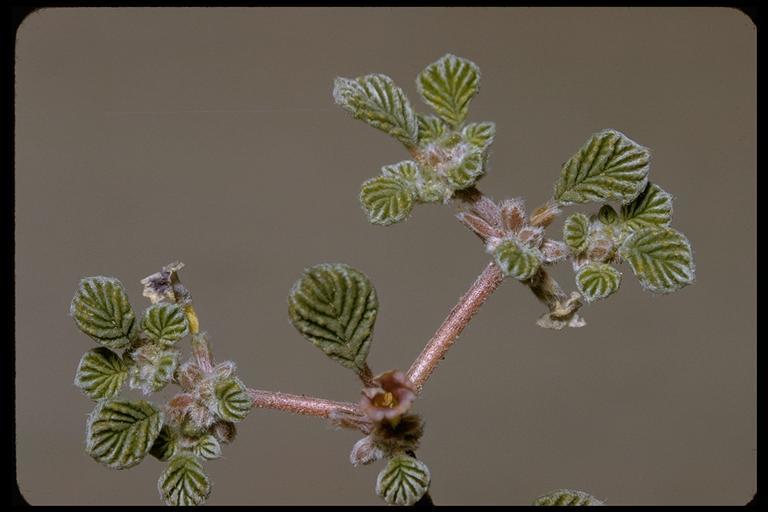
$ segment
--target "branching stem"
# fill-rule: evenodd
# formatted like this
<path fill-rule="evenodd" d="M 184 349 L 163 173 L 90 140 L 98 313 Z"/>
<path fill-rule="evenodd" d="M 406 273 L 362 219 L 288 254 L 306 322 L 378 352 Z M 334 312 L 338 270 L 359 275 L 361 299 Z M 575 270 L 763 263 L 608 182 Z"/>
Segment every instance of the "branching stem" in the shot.
<path fill-rule="evenodd" d="M 407 375 L 415 386 L 419 393 L 429 377 L 463 330 L 487 299 L 495 290 L 503 280 L 501 269 L 492 261 L 486 267 L 467 292 L 463 295 L 411 366 Z"/>

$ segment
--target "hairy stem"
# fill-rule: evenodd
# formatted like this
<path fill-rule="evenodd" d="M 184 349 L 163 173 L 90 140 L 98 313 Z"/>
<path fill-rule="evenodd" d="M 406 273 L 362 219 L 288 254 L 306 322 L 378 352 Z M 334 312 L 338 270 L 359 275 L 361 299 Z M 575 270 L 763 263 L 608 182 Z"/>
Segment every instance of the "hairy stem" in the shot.
<path fill-rule="evenodd" d="M 274 409 L 297 414 L 334 419 L 334 417 L 344 416 L 347 421 L 340 426 L 364 430 L 369 421 L 358 409 L 357 405 L 349 402 L 341 402 L 324 399 L 278 392 L 248 389 L 249 394 L 253 402 L 253 407 Z"/>
<path fill-rule="evenodd" d="M 439 363 L 464 329 L 486 300 L 495 290 L 503 280 L 501 269 L 492 261 L 486 267 L 467 292 L 463 295 L 411 366 L 407 374 L 419 393 Z"/>

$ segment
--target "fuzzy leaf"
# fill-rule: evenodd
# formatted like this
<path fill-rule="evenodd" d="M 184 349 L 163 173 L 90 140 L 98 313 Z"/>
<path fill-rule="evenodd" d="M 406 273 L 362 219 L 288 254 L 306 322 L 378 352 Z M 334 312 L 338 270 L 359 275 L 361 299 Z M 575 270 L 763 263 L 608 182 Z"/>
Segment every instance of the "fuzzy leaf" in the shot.
<path fill-rule="evenodd" d="M 480 72 L 478 67 L 473 62 L 451 54 L 447 54 L 433 63 L 420 73 L 417 79 L 417 88 L 424 101 L 432 107 L 439 116 L 455 129 L 464 121 L 467 115 L 470 101 L 479 90 Z"/>
<path fill-rule="evenodd" d="M 523 281 L 531 278 L 540 267 L 542 259 L 540 252 L 536 249 L 524 245 L 513 239 L 508 239 L 503 241 L 494 249 L 493 254 L 496 262 L 501 269 L 504 275 Z"/>
<path fill-rule="evenodd" d="M 167 425 L 163 425 L 158 436 L 154 442 L 149 453 L 161 461 L 167 461 L 179 451 L 178 435 Z"/>
<path fill-rule="evenodd" d="M 137 349 L 132 355 L 136 364 L 130 368 L 129 377 L 129 386 L 133 389 L 140 389 L 146 395 L 159 391 L 172 381 L 174 373 L 178 365 L 179 355 L 179 350 L 166 350 L 163 346 L 148 344 Z"/>
<path fill-rule="evenodd" d="M 609 226 L 615 224 L 618 218 L 618 215 L 614 209 L 609 205 L 603 205 L 600 209 L 598 213 L 598 220 L 603 224 Z"/>
<path fill-rule="evenodd" d="M 385 500 L 386 504 L 410 506 L 417 502 L 428 490 L 431 477 L 428 467 L 422 462 L 412 457 L 405 455 L 397 455 L 389 460 L 388 464 L 379 474 L 377 478 L 376 493 Z"/>
<path fill-rule="evenodd" d="M 221 447 L 218 441 L 214 436 L 209 434 L 202 437 L 192 446 L 192 453 L 206 460 L 212 460 L 221 457 Z"/>
<path fill-rule="evenodd" d="M 627 237 L 620 248 L 620 255 L 628 261 L 644 288 L 656 293 L 670 293 L 694 282 L 695 276 L 695 271 L 690 243 L 683 234 L 671 228 L 661 228 L 646 228 L 636 231 Z"/>
<path fill-rule="evenodd" d="M 469 124 L 463 128 L 462 133 L 463 136 L 466 141 L 483 150 L 487 148 L 494 141 L 496 130 L 494 122 L 481 122 L 479 123 L 473 123 Z"/>
<path fill-rule="evenodd" d="M 589 218 L 585 215 L 580 213 L 570 215 L 565 221 L 564 226 L 564 240 L 574 255 L 582 254 L 587 249 L 588 245 L 589 226 L 590 224 Z"/>
<path fill-rule="evenodd" d="M 481 151 L 469 151 L 461 160 L 457 165 L 445 171 L 445 177 L 452 188 L 459 190 L 466 188 L 476 183 L 478 178 L 484 174 L 484 158 Z"/>
<path fill-rule="evenodd" d="M 585 298 L 589 302 L 605 298 L 614 293 L 618 290 L 621 282 L 621 273 L 610 265 L 602 263 L 590 263 L 581 267 L 576 275 L 576 280 L 578 288 L 581 293 Z"/>
<path fill-rule="evenodd" d="M 160 476 L 158 482 L 158 490 L 163 500 L 167 505 L 176 506 L 194 506 L 202 504 L 208 497 L 211 491 L 211 484 L 200 463 L 195 456 L 187 454 L 181 454 L 174 457 Z"/>
<path fill-rule="evenodd" d="M 215 395 L 217 402 L 217 408 L 216 412 L 219 417 L 224 420 L 234 422 L 242 421 L 250 411 L 253 404 L 246 387 L 238 378 L 234 377 L 218 383 L 215 388 Z"/>
<path fill-rule="evenodd" d="M 426 116 L 421 114 L 417 114 L 418 124 L 419 128 L 418 133 L 419 140 L 418 141 L 420 145 L 427 144 L 435 141 L 443 137 L 447 133 L 448 128 L 444 122 L 439 117 L 432 115 Z"/>
<path fill-rule="evenodd" d="M 641 229 L 647 227 L 665 227 L 669 225 L 671 221 L 672 211 L 672 196 L 663 190 L 656 184 L 649 183 L 643 192 L 633 201 L 627 205 L 623 206 L 621 210 L 621 219 L 625 226 L 631 230 Z"/>
<path fill-rule="evenodd" d="M 582 491 L 565 489 L 553 491 L 536 499 L 533 504 L 535 506 L 598 506 L 603 505 L 603 502 L 588 494 Z"/>
<path fill-rule="evenodd" d="M 110 348 L 116 349 L 121 348 L 128 344 L 135 333 L 135 316 L 129 302 L 123 286 L 117 279 L 99 276 L 85 278 L 80 281 L 79 289 L 71 302 L 70 313 L 79 329 L 96 341 Z"/>
<path fill-rule="evenodd" d="M 89 417 L 87 424 L 86 441 L 86 451 L 96 460 L 114 469 L 123 469 L 131 467 L 139 463 L 149 451 L 160 432 L 163 419 L 163 413 L 152 404 L 143 400 L 137 401 L 113 400 L 99 403 Z"/>
<path fill-rule="evenodd" d="M 188 322 L 183 308 L 177 304 L 161 303 L 152 305 L 146 309 L 142 318 L 141 325 L 142 329 L 150 339 L 165 345 L 171 345 L 188 334 L 189 332 Z"/>
<path fill-rule="evenodd" d="M 345 264 L 320 264 L 305 270 L 304 274 L 292 287 L 289 297 L 289 316 L 292 323 L 297 330 L 328 356 L 348 368 L 362 370 L 365 366 L 378 308 L 377 296 L 374 287 L 363 273 Z"/>
<path fill-rule="evenodd" d="M 392 457 L 376 479 L 376 493 L 390 505 L 410 506 L 419 501 L 429 489 L 429 484 L 431 477 L 428 466 L 419 460 L 407 455 L 402 454 Z"/>
<path fill-rule="evenodd" d="M 353 80 L 339 77 L 335 81 L 333 94 L 336 103 L 349 112 L 356 118 L 395 137 L 408 147 L 416 147 L 418 139 L 418 123 L 414 112 L 405 94 L 388 76 L 381 74 L 369 74 Z"/>
<path fill-rule="evenodd" d="M 111 399 L 119 393 L 128 375 L 128 366 L 119 355 L 104 347 L 98 347 L 84 354 L 78 366 L 74 383 L 83 390 L 87 396 L 94 400 Z"/>
<path fill-rule="evenodd" d="M 368 215 L 369 221 L 372 223 L 386 226 L 404 220 L 410 214 L 414 203 L 414 193 L 401 179 L 383 176 L 379 176 L 368 180 L 362 185 L 360 199 L 363 207 Z"/>
<path fill-rule="evenodd" d="M 572 157 L 563 166 L 560 178 L 555 187 L 554 198 L 562 205 L 600 201 L 619 200 L 622 204 L 631 201 L 646 187 L 649 165 L 649 151 L 616 130 L 605 130 L 596 134 Z"/>
<path fill-rule="evenodd" d="M 406 160 L 395 164 L 383 166 L 381 170 L 381 173 L 384 177 L 396 179 L 407 185 L 412 185 L 418 180 L 419 174 L 418 168 L 416 162 L 410 160 Z"/>

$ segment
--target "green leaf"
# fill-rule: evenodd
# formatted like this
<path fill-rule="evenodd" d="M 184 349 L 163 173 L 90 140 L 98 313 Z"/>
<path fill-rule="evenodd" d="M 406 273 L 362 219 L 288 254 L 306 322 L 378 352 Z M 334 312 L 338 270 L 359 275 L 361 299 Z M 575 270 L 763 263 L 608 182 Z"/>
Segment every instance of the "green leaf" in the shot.
<path fill-rule="evenodd" d="M 152 404 L 143 400 L 137 401 L 113 400 L 99 403 L 89 417 L 87 424 L 86 441 L 86 452 L 96 460 L 114 469 L 123 469 L 131 467 L 139 463 L 149 451 L 160 432 L 163 419 L 163 413 Z"/>
<path fill-rule="evenodd" d="M 671 228 L 645 228 L 634 232 L 627 237 L 620 248 L 620 256 L 628 261 L 643 287 L 655 293 L 670 293 L 694 282 L 695 272 L 691 247 L 689 242 L 683 234 Z"/>
<path fill-rule="evenodd" d="M 419 128 L 418 133 L 419 140 L 418 141 L 420 145 L 427 144 L 435 141 L 443 137 L 447 133 L 448 128 L 442 120 L 436 116 L 433 115 L 427 116 L 421 114 L 417 114 L 418 124 Z"/>
<path fill-rule="evenodd" d="M 536 499 L 533 504 L 535 506 L 598 506 L 603 505 L 603 502 L 588 494 L 582 491 L 565 489 L 559 489 L 551 492 Z"/>
<path fill-rule="evenodd" d="M 397 455 L 389 460 L 388 465 L 378 474 L 376 488 L 377 495 L 383 498 L 387 504 L 409 506 L 415 504 L 428 490 L 431 477 L 428 467 L 422 462 L 412 457 L 405 455 Z"/>
<path fill-rule="evenodd" d="M 381 74 L 369 74 L 353 80 L 339 77 L 335 81 L 333 94 L 336 103 L 349 112 L 356 118 L 395 137 L 408 147 L 416 147 L 418 139 L 418 123 L 415 114 L 405 94 L 388 76 Z"/>
<path fill-rule="evenodd" d="M 470 101 L 479 90 L 480 72 L 478 67 L 473 62 L 451 54 L 447 54 L 421 72 L 417 79 L 417 88 L 424 101 L 432 107 L 440 117 L 455 129 L 464 121 L 467 115 Z"/>
<path fill-rule="evenodd" d="M 494 122 L 482 122 L 478 123 L 471 123 L 464 127 L 462 134 L 466 141 L 483 150 L 487 148 L 494 141 L 496 129 Z"/>
<path fill-rule="evenodd" d="M 576 280 L 578 288 L 581 293 L 586 299 L 589 302 L 605 298 L 614 293 L 618 290 L 621 282 L 621 273 L 610 265 L 602 263 L 593 263 L 583 265 L 576 274 Z"/>
<path fill-rule="evenodd" d="M 467 153 L 457 165 L 445 171 L 445 176 L 448 182 L 454 189 L 459 190 L 466 188 L 475 184 L 480 176 L 484 174 L 484 157 L 482 152 L 475 150 Z"/>
<path fill-rule="evenodd" d="M 588 248 L 588 239 L 590 222 L 588 217 L 581 213 L 571 214 L 565 221 L 564 226 L 564 240 L 575 256 L 582 253 Z"/>
<path fill-rule="evenodd" d="M 176 304 L 160 303 L 149 306 L 145 311 L 141 323 L 141 327 L 150 339 L 164 345 L 172 345 L 189 333 L 188 322 L 183 308 Z"/>
<path fill-rule="evenodd" d="M 555 187 L 554 198 L 562 205 L 600 201 L 619 200 L 622 204 L 631 201 L 646 187 L 649 165 L 649 151 L 616 130 L 605 130 L 596 134 L 572 157 L 563 166 L 560 178 Z"/>
<path fill-rule="evenodd" d="M 121 348 L 128 344 L 135 333 L 135 316 L 132 310 L 123 286 L 117 279 L 99 276 L 85 278 L 80 281 L 79 289 L 71 302 L 70 313 L 79 329 L 96 341 L 108 347 L 116 349 Z"/>
<path fill-rule="evenodd" d="M 609 205 L 603 205 L 600 209 L 598 213 L 598 220 L 605 225 L 609 226 L 615 224 L 618 218 L 618 215 L 614 209 Z"/>
<path fill-rule="evenodd" d="M 371 223 L 382 225 L 386 226 L 404 220 L 410 213 L 414 204 L 414 193 L 408 185 L 404 183 L 401 179 L 383 176 L 378 176 L 364 182 L 361 189 L 360 200 L 366 212 Z"/>
<path fill-rule="evenodd" d="M 119 393 L 128 375 L 128 365 L 115 353 L 104 347 L 97 347 L 84 354 L 78 366 L 74 383 L 83 390 L 87 396 L 94 400 L 111 399 Z"/>
<path fill-rule="evenodd" d="M 493 254 L 496 262 L 501 269 L 504 275 L 512 277 L 521 281 L 524 281 L 534 276 L 541 264 L 542 257 L 540 253 L 537 249 L 524 245 L 513 239 L 508 239 L 503 241 L 494 249 Z"/>
<path fill-rule="evenodd" d="M 187 454 L 181 454 L 174 457 L 160 476 L 158 482 L 158 490 L 163 500 L 167 505 L 176 506 L 196 506 L 201 504 L 209 497 L 211 490 L 211 484 L 209 478 L 204 472 L 202 466 L 195 456 Z"/>
<path fill-rule="evenodd" d="M 647 227 L 666 227 L 671 223 L 672 209 L 672 195 L 662 190 L 657 184 L 649 183 L 643 192 L 633 201 L 627 205 L 623 206 L 621 210 L 621 218 L 624 225 L 631 230 L 641 229 Z"/>
<path fill-rule="evenodd" d="M 382 176 L 385 177 L 399 180 L 406 185 L 414 185 L 417 181 L 419 177 L 419 171 L 416 162 L 410 160 L 406 160 L 395 164 L 384 166 L 382 167 L 381 172 Z"/>
<path fill-rule="evenodd" d="M 161 461 L 167 461 L 179 451 L 179 442 L 177 434 L 167 425 L 163 425 L 158 436 L 152 446 L 149 453 Z"/>
<path fill-rule="evenodd" d="M 198 439 L 192 447 L 192 453 L 206 460 L 212 460 L 221 457 L 221 447 L 218 441 L 214 436 L 209 434 Z"/>
<path fill-rule="evenodd" d="M 297 330 L 328 356 L 348 368 L 362 370 L 365 366 L 378 308 L 377 296 L 374 287 L 363 273 L 345 264 L 320 264 L 305 270 L 304 274 L 292 287 L 289 297 L 289 316 L 292 323 Z"/>
<path fill-rule="evenodd" d="M 251 409 L 253 404 L 246 387 L 238 378 L 234 377 L 219 382 L 215 387 L 215 395 L 217 402 L 216 414 L 222 419 L 227 421 L 236 422 L 243 421 Z"/>
<path fill-rule="evenodd" d="M 135 365 L 130 368 L 129 377 L 129 386 L 133 389 L 141 389 L 143 393 L 147 395 L 159 391 L 172 381 L 174 373 L 178 365 L 179 355 L 179 350 L 167 350 L 162 345 L 148 344 L 137 349 L 132 355 Z"/>

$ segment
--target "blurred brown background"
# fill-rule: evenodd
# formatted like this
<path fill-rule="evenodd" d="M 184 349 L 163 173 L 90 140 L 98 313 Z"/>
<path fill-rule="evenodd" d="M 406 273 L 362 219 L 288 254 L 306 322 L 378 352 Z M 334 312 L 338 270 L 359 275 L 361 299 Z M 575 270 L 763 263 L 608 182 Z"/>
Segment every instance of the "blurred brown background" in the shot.
<path fill-rule="evenodd" d="M 242 379 L 252 387 L 356 401 L 357 379 L 306 342 L 287 322 L 286 295 L 304 267 L 321 262 L 346 262 L 366 272 L 378 288 L 381 308 L 369 362 L 375 371 L 407 367 L 489 258 L 475 237 L 453 219 L 450 207 L 418 206 L 409 222 L 386 228 L 368 225 L 357 199 L 360 184 L 384 165 L 408 158 L 400 143 L 348 116 L 331 100 L 333 78 L 382 71 L 404 87 L 416 109 L 427 111 L 413 85 L 418 72 L 448 51 L 473 60 L 482 68 L 481 94 L 473 101 L 470 118 L 498 123 L 490 170 L 479 187 L 496 198 L 523 195 L 532 208 L 549 197 L 560 166 L 596 130 L 613 127 L 652 149 L 651 178 L 676 197 L 673 225 L 691 238 L 697 265 L 697 283 L 671 296 L 658 297 L 642 291 L 627 265 L 620 294 L 582 310 L 589 326 L 579 330 L 545 331 L 534 324 L 544 307 L 516 281 L 505 282 L 473 321 L 428 384 L 417 406 L 428 426 L 419 454 L 433 472 L 432 494 L 437 504 L 527 504 L 538 495 L 560 487 L 583 489 L 612 504 L 744 504 L 756 489 L 756 305 L 755 265 L 756 31 L 748 17 L 734 9 L 566 8 L 303 8 L 44 9 L 31 15 L 19 29 L 16 59 L 16 353 L 18 478 L 23 494 L 32 504 L 158 504 L 156 480 L 164 466 L 151 457 L 130 471 L 107 470 L 84 453 L 84 424 L 93 404 L 71 383 L 81 354 L 95 345 L 68 318 L 69 303 L 81 276 L 104 274 L 122 279 L 138 312 L 147 306 L 138 280 L 178 258 L 188 265 L 182 273 L 218 357 L 236 360 Z M 320 420 L 272 411 L 253 411 L 221 459 L 205 464 L 215 486 L 209 504 L 380 504 L 373 488 L 381 463 L 355 470 L 347 459 L 358 434 L 332 430 Z M 571 269 L 561 264 L 554 273 L 569 290 L 574 287 Z"/>

